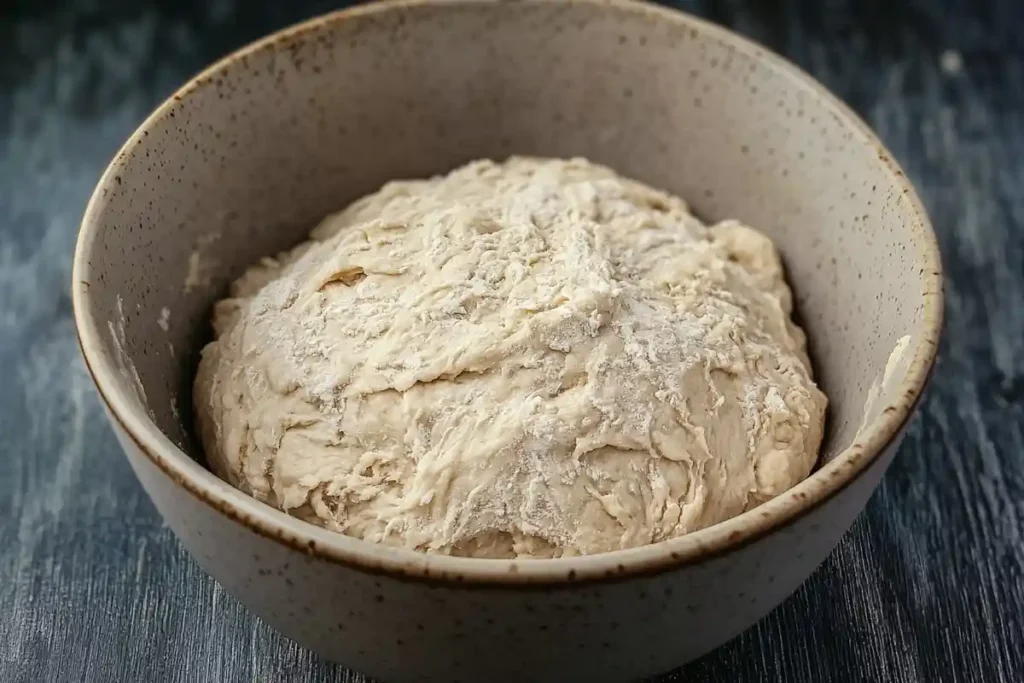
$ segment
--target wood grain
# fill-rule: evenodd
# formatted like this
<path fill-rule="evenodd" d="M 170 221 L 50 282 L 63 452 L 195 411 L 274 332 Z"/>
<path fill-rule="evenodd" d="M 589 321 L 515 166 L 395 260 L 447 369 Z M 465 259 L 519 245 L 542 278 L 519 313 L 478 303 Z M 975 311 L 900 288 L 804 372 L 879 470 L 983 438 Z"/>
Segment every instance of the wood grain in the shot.
<path fill-rule="evenodd" d="M 883 485 L 847 538 L 799 592 L 756 627 L 708 656 L 661 681 L 976 681 L 1007 683 L 1024 679 L 1024 434 L 1024 228 L 1024 6 L 1013 0 L 696 0 L 676 3 L 760 40 L 793 59 L 851 103 L 877 129 L 921 190 L 939 232 L 947 273 L 947 330 L 935 381 Z M 334 2 L 245 3 L 235 0 L 134 3 L 133 1 L 6 3 L 0 32 L 0 681 L 259 682 L 309 681 L 363 683 L 365 679 L 322 661 L 276 634 L 222 592 L 181 549 L 146 499 L 120 453 L 78 359 L 67 294 L 71 252 L 79 217 L 97 176 L 122 139 L 175 86 L 214 58 L 272 29 L 336 6 Z"/>

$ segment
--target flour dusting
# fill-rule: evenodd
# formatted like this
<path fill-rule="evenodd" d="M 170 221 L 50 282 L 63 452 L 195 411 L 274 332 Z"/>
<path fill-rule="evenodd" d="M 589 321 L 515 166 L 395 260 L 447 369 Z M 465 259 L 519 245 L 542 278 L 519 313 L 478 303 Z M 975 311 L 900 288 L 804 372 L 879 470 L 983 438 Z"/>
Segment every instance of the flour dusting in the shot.
<path fill-rule="evenodd" d="M 155 416 L 150 408 L 143 384 L 132 360 L 125 350 L 126 344 L 125 317 L 122 297 L 118 295 L 116 301 L 118 316 L 114 321 L 108 321 L 108 327 L 114 349 L 114 357 L 119 373 L 125 381 L 135 397 L 151 417 Z"/>

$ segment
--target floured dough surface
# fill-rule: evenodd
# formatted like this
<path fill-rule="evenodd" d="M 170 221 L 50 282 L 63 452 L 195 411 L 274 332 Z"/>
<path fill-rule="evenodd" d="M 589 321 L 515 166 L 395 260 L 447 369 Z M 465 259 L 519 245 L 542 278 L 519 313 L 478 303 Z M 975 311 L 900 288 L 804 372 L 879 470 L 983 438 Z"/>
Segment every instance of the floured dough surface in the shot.
<path fill-rule="evenodd" d="M 194 391 L 198 424 L 210 464 L 218 475 L 256 498 L 319 525 L 363 539 L 430 552 L 483 557 L 555 557 L 609 551 L 662 541 L 728 519 L 786 490 L 810 474 L 822 436 L 826 398 L 813 384 L 802 331 L 791 322 L 791 298 L 776 251 L 766 236 L 732 221 L 707 227 L 690 214 L 683 201 L 585 161 L 513 158 L 503 163 L 474 162 L 440 178 L 392 183 L 323 221 L 300 247 L 251 268 L 214 309 L 215 340 L 204 349 Z"/>

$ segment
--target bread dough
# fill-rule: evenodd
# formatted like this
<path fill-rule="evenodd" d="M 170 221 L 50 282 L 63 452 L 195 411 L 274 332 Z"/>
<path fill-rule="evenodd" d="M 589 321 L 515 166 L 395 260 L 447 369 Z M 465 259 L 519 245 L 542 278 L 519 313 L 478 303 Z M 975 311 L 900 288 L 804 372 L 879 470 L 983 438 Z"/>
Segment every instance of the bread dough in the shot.
<path fill-rule="evenodd" d="M 733 220 L 705 227 L 679 199 L 582 160 L 513 158 L 503 163 L 475 161 L 441 178 L 393 182 L 323 221 L 300 247 L 252 267 L 214 309 L 215 340 L 203 352 L 194 391 L 198 425 L 210 464 L 219 476 L 260 500 L 319 525 L 362 539 L 430 552 L 479 557 L 553 557 L 595 553 L 659 542 L 725 520 L 776 496 L 809 475 L 820 444 L 826 399 L 813 382 L 802 331 L 791 322 L 791 298 L 776 251 L 767 237 Z"/>

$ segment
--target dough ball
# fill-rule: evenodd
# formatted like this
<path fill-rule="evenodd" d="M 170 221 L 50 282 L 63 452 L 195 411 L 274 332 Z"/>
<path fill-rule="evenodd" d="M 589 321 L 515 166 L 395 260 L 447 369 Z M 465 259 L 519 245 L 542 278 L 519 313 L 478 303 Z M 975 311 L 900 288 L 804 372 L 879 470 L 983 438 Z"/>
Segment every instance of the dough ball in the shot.
<path fill-rule="evenodd" d="M 429 552 L 481 557 L 553 557 L 604 552 L 667 540 L 727 519 L 785 491 L 810 473 L 821 441 L 826 399 L 813 383 L 802 332 L 791 322 L 791 297 L 775 247 L 765 236 L 734 221 L 707 226 L 691 215 L 684 201 L 582 160 L 513 158 L 503 163 L 476 161 L 439 178 L 391 183 L 323 221 L 300 247 L 252 267 L 214 309 L 215 340 L 204 349 L 194 391 L 197 421 L 209 461 L 216 474 L 261 501 L 327 528 L 362 539 Z"/>

